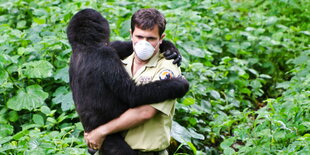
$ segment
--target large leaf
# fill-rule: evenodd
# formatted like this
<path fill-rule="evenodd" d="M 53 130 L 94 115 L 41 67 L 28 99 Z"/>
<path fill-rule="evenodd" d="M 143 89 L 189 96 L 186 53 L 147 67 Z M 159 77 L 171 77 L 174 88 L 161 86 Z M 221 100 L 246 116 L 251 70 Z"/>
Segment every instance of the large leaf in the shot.
<path fill-rule="evenodd" d="M 39 60 L 41 61 L 34 61 L 27 63 L 26 62 L 23 66 L 22 64 L 23 69 L 22 70 L 24 75 L 28 77 L 29 78 L 42 78 L 51 77 L 53 72 L 53 65 L 48 62 L 49 61 L 43 60 Z"/>
<path fill-rule="evenodd" d="M 197 48 L 193 47 L 191 48 L 187 48 L 187 52 L 192 55 L 198 57 L 202 58 L 206 55 L 204 54 L 209 52 L 208 51 L 204 51 L 204 50 Z"/>
<path fill-rule="evenodd" d="M 68 91 L 66 87 L 60 87 L 54 92 L 53 96 L 55 96 L 52 101 L 53 101 L 53 103 L 57 104 L 61 103 L 61 108 L 63 111 L 67 111 L 73 109 L 74 107 L 74 103 L 72 97 L 72 93 L 69 91 Z"/>
<path fill-rule="evenodd" d="M 8 78 L 9 77 L 7 72 L 4 70 L 0 68 L 0 86 L 4 83 L 6 83 Z"/>
<path fill-rule="evenodd" d="M 195 139 L 204 140 L 205 137 L 201 134 L 196 133 L 196 132 L 191 130 L 191 131 L 188 130 L 184 127 L 177 123 L 178 122 L 173 121 L 172 125 L 172 129 L 171 136 L 176 140 L 181 143 L 186 144 L 188 143 L 186 142 L 190 142 L 192 138 Z"/>
<path fill-rule="evenodd" d="M 55 78 L 57 81 L 59 79 L 67 83 L 69 83 L 69 72 L 68 74 L 69 67 L 65 67 L 61 69 L 58 69 L 55 73 L 54 79 Z"/>
<path fill-rule="evenodd" d="M 9 55 L 5 54 L 0 54 L 0 67 L 3 67 L 12 63 L 12 59 Z"/>
<path fill-rule="evenodd" d="M 0 129 L 1 133 L 0 131 L 0 137 L 5 137 L 12 134 L 13 132 L 13 126 L 12 126 L 8 124 L 0 124 Z"/>
<path fill-rule="evenodd" d="M 41 115 L 37 114 L 34 114 L 32 118 L 33 122 L 35 123 L 43 126 L 44 124 L 44 119 Z"/>
<path fill-rule="evenodd" d="M 19 89 L 16 96 L 12 97 L 7 103 L 8 108 L 18 111 L 19 111 L 22 109 L 32 110 L 36 108 L 40 107 L 44 104 L 44 100 L 48 97 L 48 93 L 47 93 L 43 91 L 41 86 L 37 85 L 33 85 L 29 86 L 25 89 Z"/>
<path fill-rule="evenodd" d="M 187 106 L 195 104 L 195 99 L 191 97 L 188 97 L 184 99 L 182 103 L 183 104 Z"/>

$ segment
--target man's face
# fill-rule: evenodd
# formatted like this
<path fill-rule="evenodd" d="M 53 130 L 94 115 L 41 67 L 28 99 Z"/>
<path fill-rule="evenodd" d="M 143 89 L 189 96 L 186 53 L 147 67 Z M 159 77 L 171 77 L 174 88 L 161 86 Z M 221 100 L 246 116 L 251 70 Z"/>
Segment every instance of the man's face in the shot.
<path fill-rule="evenodd" d="M 155 26 L 152 30 L 148 29 L 147 30 L 143 30 L 137 27 L 135 27 L 134 32 L 130 32 L 132 33 L 132 41 L 134 46 L 138 41 L 145 40 L 149 42 L 155 49 L 155 50 L 154 54 L 158 52 L 159 50 L 159 44 L 161 44 L 163 37 L 164 39 L 165 34 L 162 34 L 162 36 L 159 36 L 159 31 L 158 26 Z"/>

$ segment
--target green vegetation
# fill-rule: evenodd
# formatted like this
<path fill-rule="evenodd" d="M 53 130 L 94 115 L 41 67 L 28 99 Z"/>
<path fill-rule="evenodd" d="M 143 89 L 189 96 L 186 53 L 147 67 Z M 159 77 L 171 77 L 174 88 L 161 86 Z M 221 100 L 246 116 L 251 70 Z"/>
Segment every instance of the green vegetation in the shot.
<path fill-rule="evenodd" d="M 190 92 L 177 105 L 175 120 L 173 127 L 173 140 L 169 151 L 176 154 L 307 154 L 310 150 L 310 11 L 310 2 L 306 0 L 255 0 L 236 2 L 229 0 L 196 0 L 172 1 L 156 0 L 131 1 L 61 0 L 15 0 L 5 1 L 1 0 L 0 5 L 0 111 L 0 154 L 86 154 L 86 147 L 82 136 L 83 130 L 75 111 L 68 83 L 68 63 L 71 52 L 65 33 L 67 24 L 73 14 L 83 8 L 93 8 L 98 10 L 109 20 L 112 32 L 112 40 L 129 40 L 129 26 L 131 14 L 139 8 L 150 7 L 158 8 L 166 16 L 168 23 L 166 32 L 167 38 L 175 43 L 183 54 L 182 71 L 191 84 Z"/>

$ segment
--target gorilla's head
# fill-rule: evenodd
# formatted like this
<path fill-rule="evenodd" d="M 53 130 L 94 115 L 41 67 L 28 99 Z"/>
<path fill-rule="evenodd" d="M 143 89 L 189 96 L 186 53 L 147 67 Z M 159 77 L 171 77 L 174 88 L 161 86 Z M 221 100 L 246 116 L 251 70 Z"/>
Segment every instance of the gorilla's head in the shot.
<path fill-rule="evenodd" d="M 83 9 L 74 15 L 70 21 L 68 26 L 67 29 L 67 35 L 69 42 L 70 43 L 72 47 L 79 45 L 94 46 L 102 46 L 102 44 L 106 45 L 109 44 L 109 39 L 110 33 L 109 24 L 107 20 L 98 12 L 96 10 L 90 9 Z"/>

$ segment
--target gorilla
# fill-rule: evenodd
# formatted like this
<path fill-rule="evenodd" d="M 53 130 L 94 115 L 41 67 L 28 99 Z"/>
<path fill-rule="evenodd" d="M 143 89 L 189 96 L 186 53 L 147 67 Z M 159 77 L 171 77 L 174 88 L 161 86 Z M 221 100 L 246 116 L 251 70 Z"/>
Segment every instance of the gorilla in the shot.
<path fill-rule="evenodd" d="M 147 104 L 156 103 L 171 99 L 180 98 L 185 95 L 189 88 L 189 82 L 180 77 L 152 82 L 144 85 L 136 85 L 124 68 L 120 59 L 122 51 L 117 52 L 111 45 L 109 41 L 110 31 L 108 21 L 98 12 L 92 9 L 85 9 L 80 11 L 72 17 L 67 28 L 67 36 L 73 52 L 70 59 L 69 76 L 70 84 L 77 113 L 84 128 L 85 132 L 89 132 L 99 126 L 106 123 L 119 116 L 128 109 Z M 120 132 L 107 136 L 98 153 L 108 155 L 133 155 L 137 154 L 124 140 Z M 115 42 L 113 46 L 120 47 L 119 50 L 126 50 L 126 48 L 121 48 L 123 42 Z"/>

